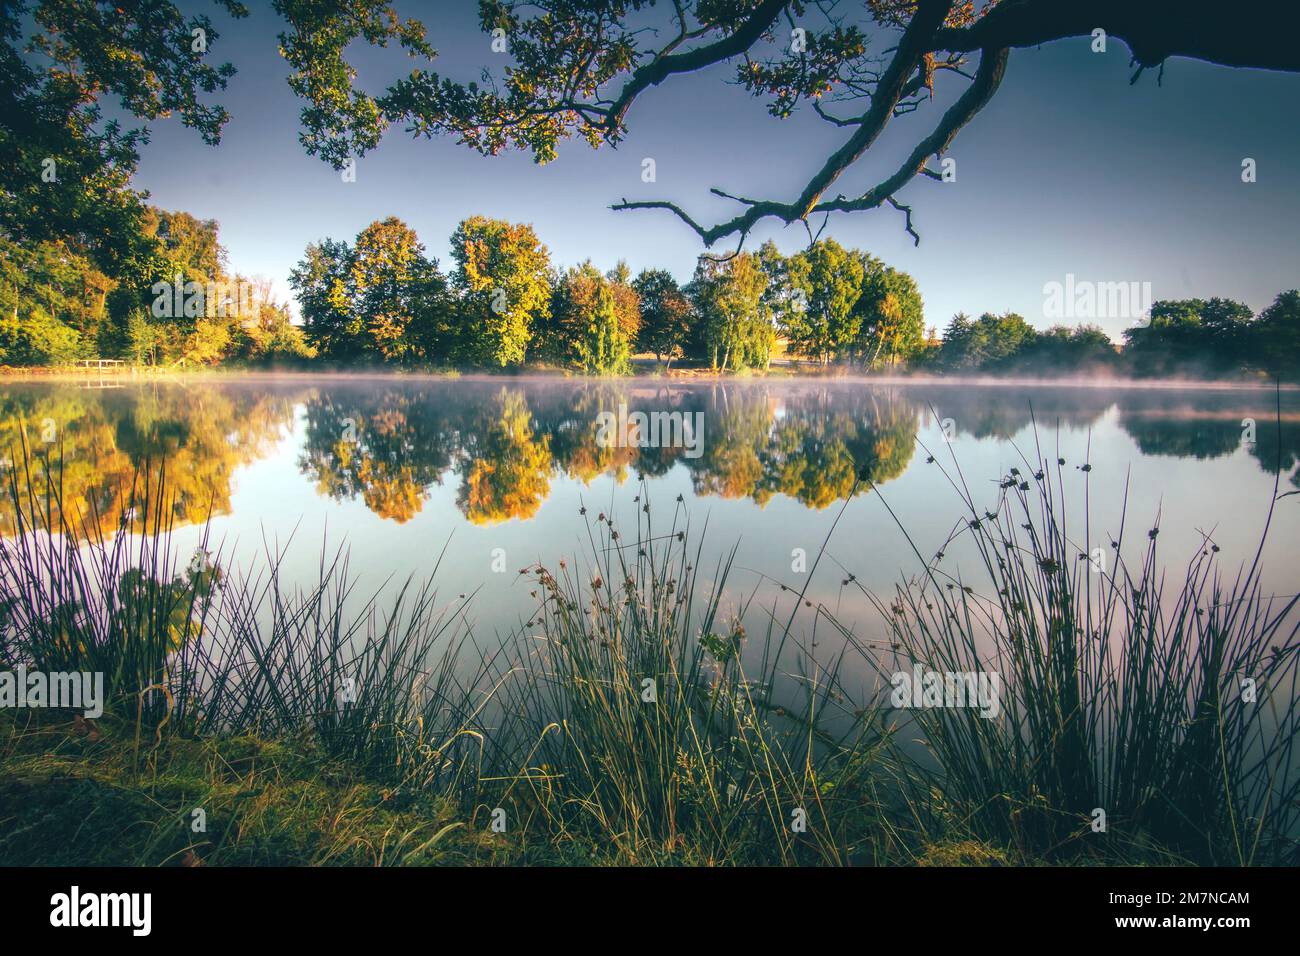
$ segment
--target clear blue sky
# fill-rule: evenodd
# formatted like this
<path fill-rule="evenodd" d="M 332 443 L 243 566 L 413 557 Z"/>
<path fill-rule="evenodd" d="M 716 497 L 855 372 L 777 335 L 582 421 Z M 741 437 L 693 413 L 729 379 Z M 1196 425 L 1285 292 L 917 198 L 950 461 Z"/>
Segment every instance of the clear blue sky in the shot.
<path fill-rule="evenodd" d="M 1013 52 L 1001 92 L 953 144 L 957 182 L 913 181 L 898 196 L 913 206 L 920 247 L 904 232 L 901 214 L 889 208 L 833 218 L 823 234 L 870 252 L 915 276 L 925 300 L 927 323 L 942 328 L 954 312 L 1017 311 L 1044 328 L 1042 285 L 1072 273 L 1083 280 L 1151 282 L 1154 298 L 1229 296 L 1260 310 L 1281 290 L 1300 286 L 1296 224 L 1300 222 L 1300 75 L 1234 70 L 1181 59 L 1168 61 L 1161 87 L 1151 71 L 1130 87 L 1127 50 L 1114 41 L 1106 54 L 1093 54 L 1086 39 Z M 729 83 L 732 65 L 670 80 L 636 102 L 629 116 L 630 133 L 617 151 L 568 142 L 555 163 L 539 167 L 523 153 L 483 157 L 449 140 L 415 140 L 399 128 L 390 130 L 380 148 L 359 162 L 357 183 L 344 184 L 335 170 L 304 153 L 297 140 L 299 103 L 288 90 L 276 40 L 279 22 L 257 4 L 251 17 L 240 22 L 213 15 L 222 35 L 212 53 L 240 69 L 220 99 L 233 115 L 219 147 L 208 147 L 173 120 L 156 123 L 136 180 L 156 204 L 217 220 L 234 270 L 271 277 L 288 298 L 287 275 L 307 244 L 327 236 L 350 240 L 370 221 L 397 214 L 417 231 L 428 250 L 448 268 L 447 240 L 460 219 L 479 214 L 532 223 L 556 263 L 666 267 L 686 281 L 702 248 L 695 234 L 666 212 L 613 212 L 607 206 L 622 197 L 674 199 L 704 222 L 732 215 L 737 207 L 707 194 L 712 185 L 746 196 L 790 199 L 846 135 L 805 111 L 784 123 L 768 117 L 763 104 Z M 422 19 L 439 54 L 435 69 L 466 81 L 505 62 L 477 27 L 475 2 L 399 5 L 399 10 Z M 885 137 L 832 191 L 848 193 L 878 180 L 938 118 L 935 104 L 893 122 Z M 370 90 L 410 69 L 399 52 L 361 49 L 355 59 Z M 788 253 L 808 242 L 803 227 L 766 224 L 749 236 L 750 248 L 772 237 Z M 1258 182 L 1241 183 L 1242 157 L 1258 161 Z M 642 158 L 656 158 L 658 182 L 641 182 Z M 1102 321 L 1113 336 L 1127 323 Z"/>

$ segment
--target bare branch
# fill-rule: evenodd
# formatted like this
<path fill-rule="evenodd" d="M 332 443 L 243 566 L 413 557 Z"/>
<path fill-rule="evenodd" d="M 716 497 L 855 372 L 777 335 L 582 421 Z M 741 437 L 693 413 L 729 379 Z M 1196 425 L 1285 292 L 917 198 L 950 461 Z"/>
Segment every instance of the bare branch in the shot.
<path fill-rule="evenodd" d="M 982 52 L 979 66 L 972 84 L 945 113 L 937 127 L 917 145 L 895 174 L 853 200 L 843 197 L 817 202 L 810 209 L 803 206 L 803 197 L 792 203 L 754 200 L 735 197 L 715 188 L 714 193 L 746 204 L 748 210 L 735 218 L 711 227 L 703 227 L 677 204 L 658 200 L 629 202 L 625 199 L 611 208 L 617 211 L 632 209 L 664 209 L 674 213 L 710 246 L 720 238 L 738 233 L 747 234 L 757 222 L 764 218 L 776 218 L 787 224 L 803 220 L 811 213 L 850 212 L 870 209 L 892 200 L 895 193 L 919 173 L 941 180 L 940 175 L 926 168 L 928 156 L 944 153 L 958 132 L 992 99 L 1004 75 L 1009 52 L 1006 48 Z M 908 231 L 918 243 L 920 238 L 911 227 L 910 209 L 908 211 Z"/>
<path fill-rule="evenodd" d="M 859 118 L 842 119 L 826 113 L 821 105 L 819 97 L 812 100 L 812 107 L 819 117 L 839 127 L 845 127 L 858 125 L 863 121 Z"/>
<path fill-rule="evenodd" d="M 728 199 L 739 203 L 743 205 L 751 206 L 759 203 L 760 201 L 738 196 L 729 193 L 719 188 L 713 187 L 710 192 L 722 198 Z"/>
<path fill-rule="evenodd" d="M 852 137 L 830 157 L 793 203 L 738 198 L 715 188 L 713 193 L 746 204 L 746 210 L 733 219 L 705 228 L 675 203 L 660 201 L 622 201 L 612 209 L 663 209 L 673 212 L 710 246 L 723 236 L 748 233 L 757 222 L 765 218 L 777 218 L 787 224 L 805 220 L 810 213 L 848 211 L 873 208 L 892 198 L 894 193 L 913 177 L 925 171 L 927 158 L 945 151 L 958 131 L 988 102 L 1002 80 L 1008 56 L 1006 48 L 982 52 L 980 65 L 970 86 L 944 115 L 938 127 L 917 146 L 900 169 L 888 179 L 857 198 L 822 201 L 821 196 L 832 183 L 870 147 L 893 114 L 899 100 L 919 66 L 930 38 L 943 22 L 951 6 L 951 0 L 921 0 L 879 84 L 873 102 Z M 909 210 L 908 231 L 919 241 L 911 226 Z"/>
<path fill-rule="evenodd" d="M 847 200 L 842 197 L 818 204 L 813 211 L 851 212 L 873 208 L 892 198 L 894 194 L 919 173 L 930 174 L 926 166 L 929 156 L 941 154 L 946 151 L 958 132 L 991 100 L 1002 80 L 1010 51 L 1004 48 L 984 52 L 973 83 L 944 115 L 935 130 L 915 147 L 910 155 L 893 175 L 855 199 Z M 930 177 L 941 179 L 940 175 L 935 174 Z"/>
<path fill-rule="evenodd" d="M 726 236 L 740 234 L 742 238 L 763 218 L 776 218 L 789 225 L 814 213 L 849 212 L 875 208 L 887 202 L 905 215 L 906 231 L 919 243 L 909 207 L 895 200 L 895 193 L 918 174 L 940 181 L 943 176 L 927 166 L 928 157 L 942 155 L 958 132 L 988 103 L 1003 78 L 1010 48 L 1036 45 L 1073 36 L 1090 36 L 1097 27 L 1128 44 L 1139 70 L 1163 64 L 1167 56 L 1182 55 L 1227 65 L 1300 71 L 1300 49 L 1290 39 L 1300 31 L 1300 3 L 1279 8 L 1265 0 L 1241 0 L 1230 19 L 1212 10 L 1191 9 L 1181 0 L 1099 0 L 1086 4 L 1069 4 L 1056 0 L 1004 0 L 969 26 L 944 27 L 953 0 L 920 0 L 884 72 L 872 78 L 869 109 L 859 117 L 836 118 L 815 98 L 811 105 L 820 118 L 840 128 L 853 128 L 852 136 L 815 173 L 797 199 L 787 202 L 746 199 L 715 189 L 714 194 L 745 204 L 744 213 L 706 228 L 675 204 L 663 201 L 622 202 L 613 209 L 669 209 L 710 245 Z M 822 199 L 827 189 L 872 146 L 891 117 L 915 110 L 917 97 L 937 69 L 950 69 L 966 77 L 961 54 L 981 51 L 980 64 L 968 87 L 930 135 L 920 142 L 894 174 L 855 198 Z M 927 56 L 947 51 L 947 62 L 926 63 Z M 1262 22 L 1270 23 L 1268 32 L 1257 29 Z"/>
<path fill-rule="evenodd" d="M 910 205 L 906 205 L 899 203 L 892 195 L 885 198 L 889 204 L 894 208 L 905 213 L 905 231 L 914 238 L 914 245 L 920 246 L 920 237 L 913 227 L 912 220 L 912 209 Z"/>
<path fill-rule="evenodd" d="M 668 53 L 680 43 L 680 38 L 669 45 L 649 62 L 635 70 L 609 109 L 605 122 L 604 136 L 608 139 L 615 138 L 622 126 L 623 119 L 636 97 L 651 86 L 655 86 L 674 74 L 692 72 L 744 53 L 769 29 L 789 0 L 764 0 L 744 22 L 731 34 L 711 44 L 681 53 Z"/>

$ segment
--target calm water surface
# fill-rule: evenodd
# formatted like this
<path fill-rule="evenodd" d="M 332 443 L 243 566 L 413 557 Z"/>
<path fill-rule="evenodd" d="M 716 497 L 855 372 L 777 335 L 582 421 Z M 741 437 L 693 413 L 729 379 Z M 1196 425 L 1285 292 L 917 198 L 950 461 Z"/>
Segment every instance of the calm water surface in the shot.
<path fill-rule="evenodd" d="M 868 385 L 846 382 L 683 384 L 652 380 L 603 383 L 509 379 L 369 380 L 260 379 L 139 385 L 97 389 L 69 385 L 12 383 L 0 389 L 0 456 L 14 447 L 23 428 L 32 447 L 63 448 L 65 508 L 115 529 L 121 519 L 122 489 L 144 463 L 162 463 L 175 494 L 178 553 L 194 550 L 207 522 L 226 564 L 252 568 L 267 549 L 285 552 L 284 577 L 314 582 L 323 543 L 346 546 L 361 590 L 377 591 L 411 575 L 426 577 L 442 555 L 435 581 L 441 599 L 468 595 L 475 634 L 508 633 L 529 617 L 535 604 L 517 570 L 591 553 L 588 523 L 601 511 L 631 530 L 649 502 L 656 532 L 688 522 L 692 539 L 704 541 L 704 567 L 737 548 L 723 608 L 732 612 L 755 593 L 766 607 L 782 598 L 772 582 L 806 583 L 797 572 L 799 548 L 811 559 L 831 536 L 807 593 L 868 639 L 879 636 L 879 621 L 859 592 L 842 584 L 848 573 L 881 595 L 921 566 L 885 505 L 889 505 L 925 558 L 946 547 L 949 572 L 978 571 L 963 549 L 944 545 L 963 516 L 955 483 L 963 481 L 978 507 L 995 506 L 1000 476 L 1061 458 L 1067 508 L 1081 536 L 1086 502 L 1093 544 L 1104 544 L 1120 523 L 1127 489 L 1128 538 L 1139 553 L 1158 519 L 1160 556 L 1176 577 L 1209 534 L 1230 569 L 1254 556 L 1280 467 L 1282 492 L 1300 488 L 1300 394 L 1282 393 L 1280 433 L 1274 392 L 1251 390 Z M 695 448 L 644 448 L 601 441 L 600 412 L 699 412 L 703 431 Z M 1300 590 L 1300 495 L 1279 500 L 1265 552 L 1265 589 L 1282 595 Z M 13 534 L 13 515 L 7 502 L 0 513 L 0 534 Z"/>

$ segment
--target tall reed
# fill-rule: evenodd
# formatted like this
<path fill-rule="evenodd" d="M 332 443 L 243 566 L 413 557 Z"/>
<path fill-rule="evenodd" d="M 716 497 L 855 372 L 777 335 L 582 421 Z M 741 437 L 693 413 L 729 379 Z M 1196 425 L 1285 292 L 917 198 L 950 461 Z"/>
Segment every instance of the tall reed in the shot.
<path fill-rule="evenodd" d="M 757 639 L 745 633 L 746 606 L 726 612 L 721 604 L 735 553 L 719 559 L 710 579 L 700 579 L 701 547 L 692 549 L 683 507 L 678 504 L 664 533 L 656 535 L 645 485 L 640 486 L 636 533 L 627 536 L 602 513 L 588 529 L 591 554 L 582 567 L 524 569 L 535 575 L 539 602 L 523 678 L 504 687 L 505 708 L 536 734 L 524 771 L 511 782 L 559 836 L 610 841 L 627 860 L 653 860 L 689 848 L 696 862 L 866 862 L 884 857 L 890 834 L 878 825 L 884 734 L 875 713 L 850 704 L 836 662 L 824 667 L 801 647 L 787 648 L 773 612 Z"/>
<path fill-rule="evenodd" d="M 1213 538 L 1205 534 L 1179 579 L 1168 579 L 1158 551 L 1159 524 L 1139 531 L 1143 545 L 1135 565 L 1126 560 L 1127 526 L 1100 540 L 1086 513 L 1068 521 L 1066 485 L 1076 470 L 1087 502 L 1090 462 L 1068 471 L 1064 459 L 1036 447 L 1002 478 L 994 506 L 977 505 L 955 456 L 945 472 L 967 512 L 955 537 L 943 546 L 974 557 L 975 574 L 951 573 L 912 544 L 924 570 L 884 600 L 866 592 L 887 622 L 897 654 L 876 661 L 882 675 L 918 665 L 943 673 L 997 672 L 1003 681 L 1001 714 L 994 720 L 962 707 L 920 708 L 907 713 L 939 768 L 919 771 L 943 796 L 930 810 L 987 841 L 1012 844 L 1027 856 L 1050 858 L 1112 855 L 1118 843 L 1129 856 L 1148 846 L 1188 862 L 1230 864 L 1295 861 L 1300 785 L 1293 757 L 1300 715 L 1297 699 L 1297 595 L 1274 600 L 1264 593 L 1261 578 L 1262 539 L 1251 561 L 1235 573 L 1220 567 Z M 1265 537 L 1277 497 L 1276 486 L 1266 512 Z"/>

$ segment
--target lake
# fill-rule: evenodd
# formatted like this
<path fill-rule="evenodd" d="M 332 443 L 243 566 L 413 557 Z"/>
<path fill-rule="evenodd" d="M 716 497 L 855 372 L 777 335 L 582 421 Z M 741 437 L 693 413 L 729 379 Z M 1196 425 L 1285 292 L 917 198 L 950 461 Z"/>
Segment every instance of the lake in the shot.
<path fill-rule="evenodd" d="M 1175 579 L 1209 539 L 1228 571 L 1254 558 L 1274 492 L 1274 470 L 1281 465 L 1280 493 L 1300 488 L 1300 393 L 1265 389 L 1094 387 L 873 383 L 827 379 L 697 382 L 653 378 L 608 381 L 505 378 L 249 378 L 85 385 L 7 382 L 0 391 L 0 467 L 14 467 L 21 429 L 35 451 L 63 457 L 63 510 L 110 532 L 123 521 L 123 492 L 139 469 L 162 466 L 172 493 L 176 551 L 183 559 L 207 538 L 225 568 L 256 568 L 268 552 L 283 553 L 282 580 L 311 584 L 318 574 L 322 546 L 346 546 L 359 594 L 434 573 L 440 601 L 467 601 L 477 641 L 516 630 L 537 605 L 519 569 L 584 559 L 604 540 L 592 530 L 605 515 L 633 541 L 639 521 L 665 536 L 686 528 L 700 546 L 700 568 L 709 570 L 736 548 L 721 608 L 751 624 L 792 601 L 784 582 L 868 641 L 878 639 L 882 625 L 856 584 L 883 595 L 937 556 L 954 577 L 979 571 L 961 545 L 964 493 L 980 508 L 994 506 L 1012 467 L 1027 477 L 1043 466 L 1058 475 L 1068 516 L 1080 533 L 1080 553 L 1104 552 L 1124 521 L 1124 551 L 1139 556 L 1158 521 L 1160 557 Z M 1264 553 L 1265 590 L 1285 595 L 1298 590 L 1299 495 L 1279 500 Z M 13 505 L 0 511 L 0 534 L 14 534 Z"/>

